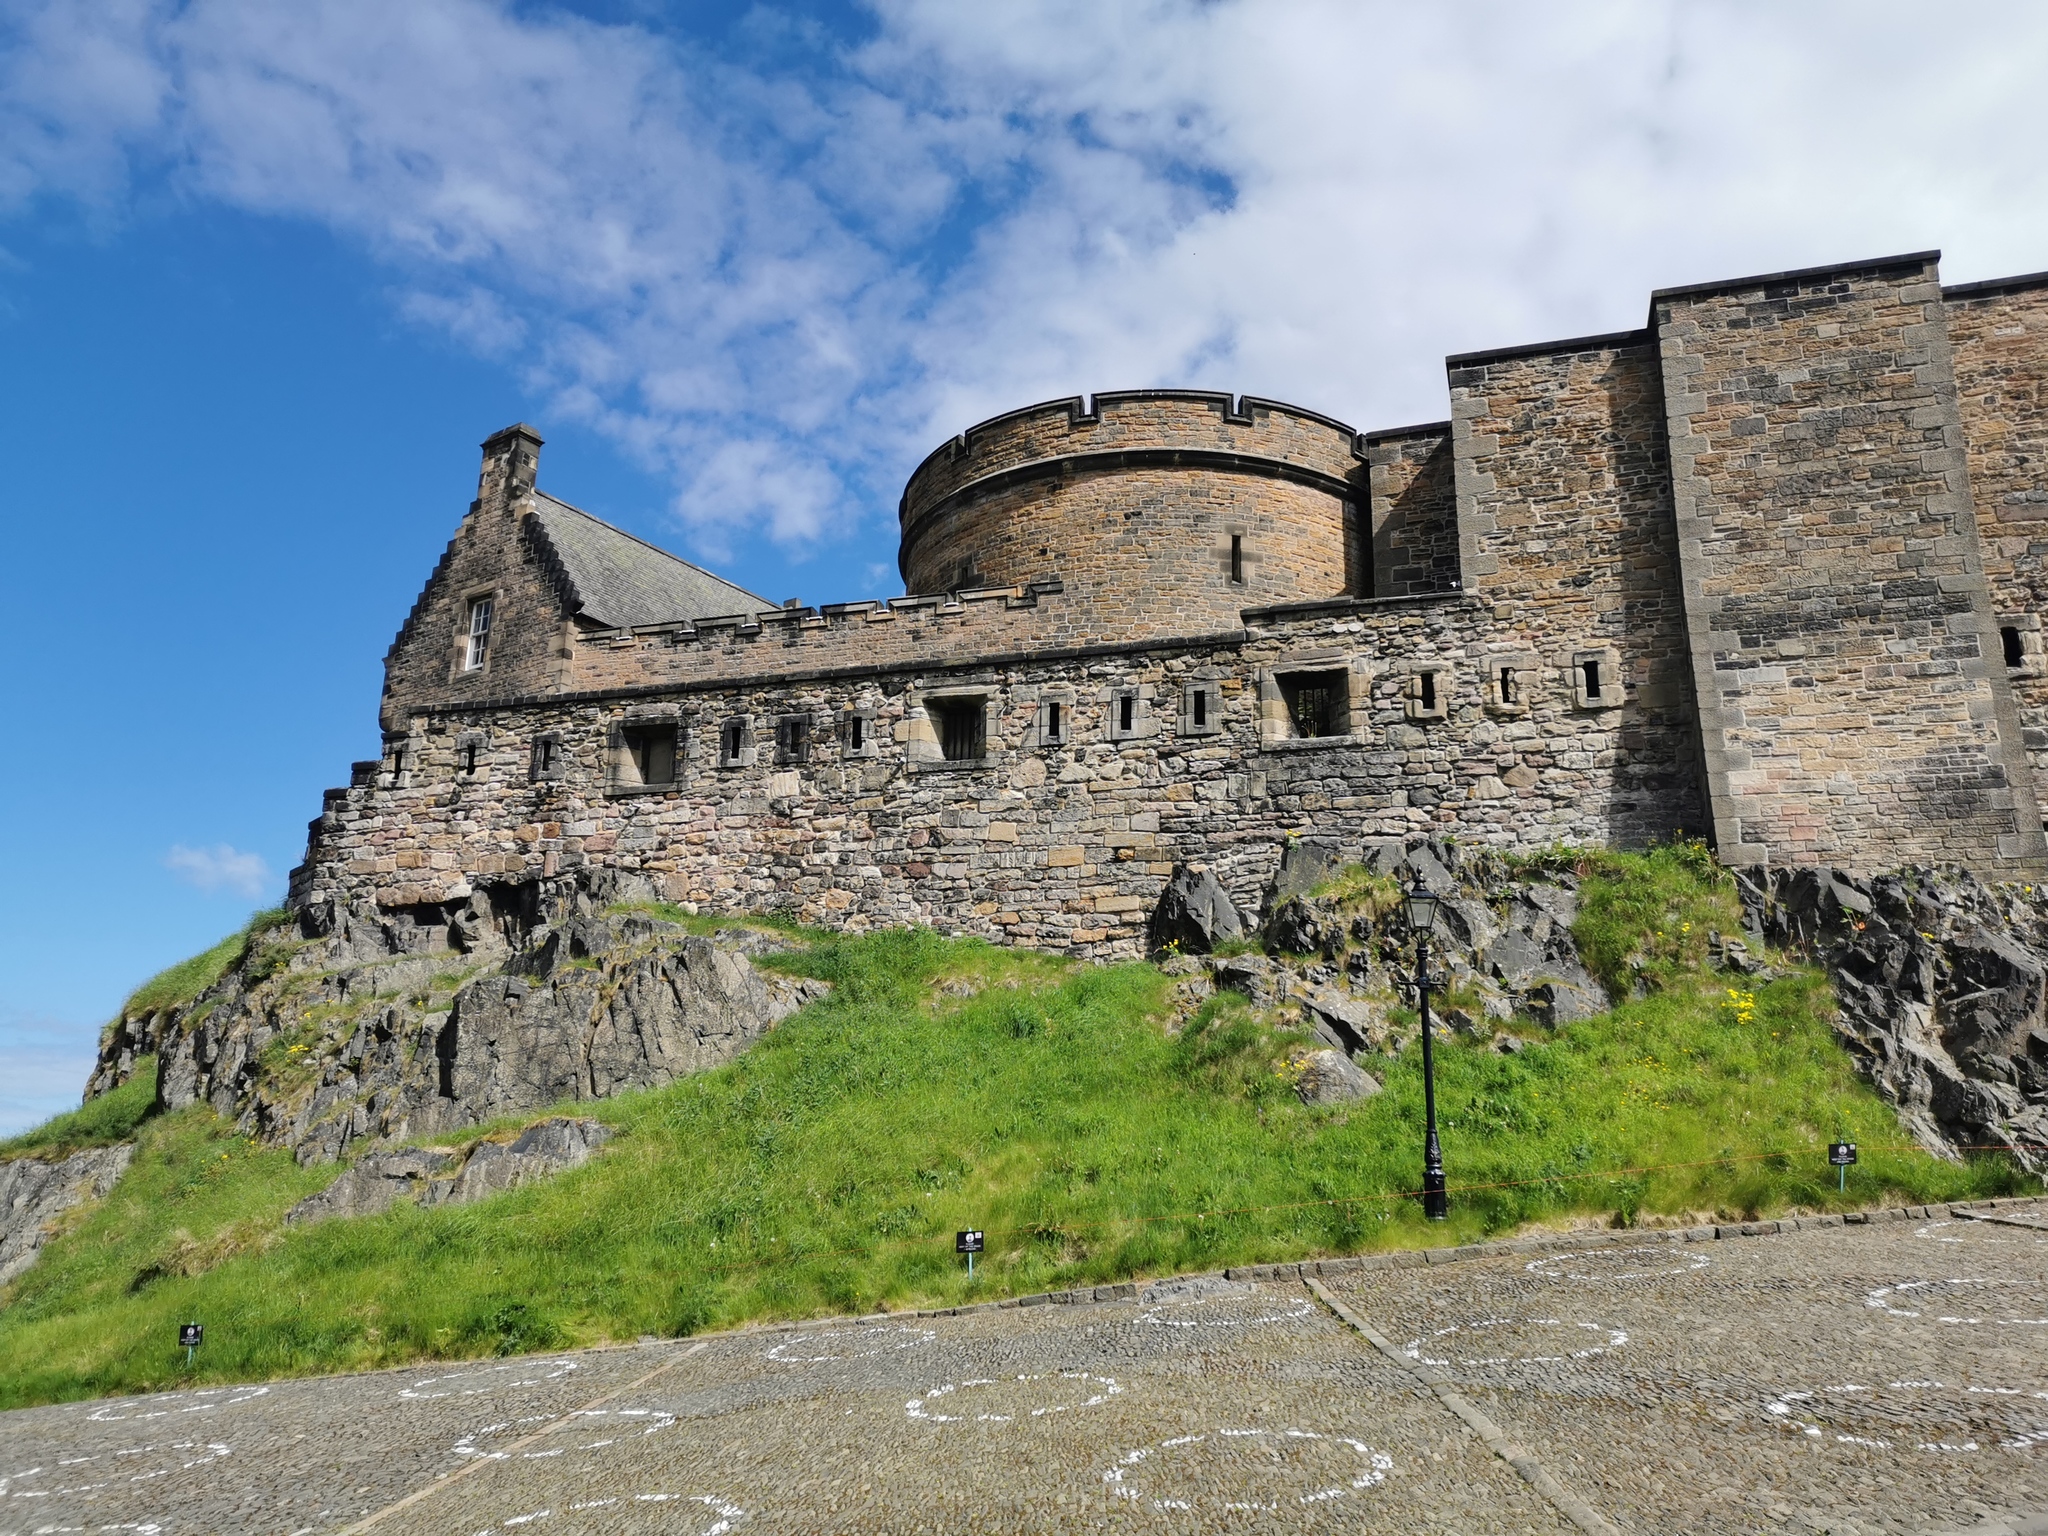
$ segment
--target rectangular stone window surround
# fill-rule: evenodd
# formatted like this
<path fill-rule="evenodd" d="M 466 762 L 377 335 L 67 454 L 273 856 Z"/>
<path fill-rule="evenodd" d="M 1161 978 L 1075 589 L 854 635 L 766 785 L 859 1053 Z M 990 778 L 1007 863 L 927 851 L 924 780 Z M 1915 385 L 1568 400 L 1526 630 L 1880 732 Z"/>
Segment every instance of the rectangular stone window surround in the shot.
<path fill-rule="evenodd" d="M 754 721 L 751 714 L 724 718 L 720 723 L 718 732 L 717 763 L 720 770 L 736 770 L 755 766 L 757 759 L 757 750 L 754 740 Z"/>
<path fill-rule="evenodd" d="M 1437 659 L 1420 659 L 1406 664 L 1403 691 L 1405 717 L 1410 721 L 1447 720 L 1454 677 L 1450 662 Z"/>
<path fill-rule="evenodd" d="M 1111 686 L 1104 694 L 1106 728 L 1105 734 L 1108 740 L 1119 741 L 1143 739 L 1156 734 L 1151 707 L 1152 688 L 1143 685 Z"/>
<path fill-rule="evenodd" d="M 1997 620 L 2002 657 L 2009 676 L 2015 678 L 2039 678 L 2048 675 L 2048 653 L 2044 653 L 2041 619 L 2033 615 L 2001 615 Z"/>
<path fill-rule="evenodd" d="M 1223 727 L 1221 719 L 1222 703 L 1221 678 L 1215 674 L 1205 672 L 1187 680 L 1183 686 L 1181 707 L 1176 725 L 1177 734 L 1184 736 L 1209 736 L 1221 734 Z"/>
<path fill-rule="evenodd" d="M 418 766 L 425 743 L 417 736 L 409 734 L 402 737 L 388 737 L 385 744 L 384 771 L 385 787 L 391 789 L 410 788 L 414 769 Z"/>
<path fill-rule="evenodd" d="M 567 751 L 561 732 L 550 730 L 536 735 L 533 740 L 530 756 L 530 780 L 536 783 L 558 781 L 566 777 Z"/>
<path fill-rule="evenodd" d="M 1519 717 L 1527 714 L 1536 695 L 1541 674 L 1541 659 L 1530 653 L 1492 653 L 1482 659 L 1486 688 L 1486 708 L 1490 714 L 1505 717 Z"/>
<path fill-rule="evenodd" d="M 810 760 L 812 741 L 812 718 L 806 713 L 791 713 L 778 716 L 775 723 L 775 764 L 782 767 L 803 765 Z"/>
<path fill-rule="evenodd" d="M 684 783 L 687 755 L 685 730 L 676 710 L 629 714 L 614 724 L 611 743 L 611 765 L 606 794 L 614 796 L 669 792 Z M 668 777 L 658 776 L 665 770 Z"/>
<path fill-rule="evenodd" d="M 503 630 L 502 604 L 495 584 L 470 589 L 461 594 L 457 610 L 457 632 L 454 638 L 452 673 L 458 677 L 474 674 L 489 675 L 491 654 L 496 649 L 491 640 Z M 484 627 L 480 637 L 475 628 L 481 613 Z M 479 654 L 478 639 L 482 641 Z"/>
<path fill-rule="evenodd" d="M 1258 683 L 1261 750 L 1268 751 L 1310 750 L 1357 745 L 1367 738 L 1372 670 L 1367 660 L 1337 650 L 1296 653 L 1260 671 Z M 1306 737 L 1298 735 L 1290 694 L 1299 699 L 1302 683 L 1291 680 L 1317 678 L 1312 686 L 1323 687 L 1322 678 L 1341 688 L 1342 698 L 1333 703 L 1334 723 L 1347 727 L 1340 733 Z"/>
<path fill-rule="evenodd" d="M 1575 709 L 1596 711 L 1618 708 L 1625 702 L 1620 654 L 1613 646 L 1579 648 L 1572 653 L 1570 671 Z"/>
<path fill-rule="evenodd" d="M 974 770 L 994 765 L 1000 754 L 1000 716 L 994 685 L 984 684 L 921 690 L 909 698 L 906 723 L 906 770 L 914 772 Z M 971 725 L 961 717 L 977 707 L 980 711 L 980 756 L 948 757 L 946 748 L 971 740 Z M 950 743 L 944 733 L 950 720 L 957 733 Z"/>
<path fill-rule="evenodd" d="M 484 772 L 489 743 L 487 734 L 481 730 L 460 731 L 454 739 L 454 770 L 459 777 L 470 778 Z"/>
<path fill-rule="evenodd" d="M 869 759 L 878 756 L 879 750 L 875 725 L 876 708 L 870 704 L 846 708 L 839 716 L 837 731 L 843 757 L 849 759 Z"/>
<path fill-rule="evenodd" d="M 1071 744 L 1074 736 L 1075 701 L 1073 691 L 1066 688 L 1050 688 L 1042 691 L 1034 716 L 1031 745 L 1038 749 L 1064 747 Z"/>

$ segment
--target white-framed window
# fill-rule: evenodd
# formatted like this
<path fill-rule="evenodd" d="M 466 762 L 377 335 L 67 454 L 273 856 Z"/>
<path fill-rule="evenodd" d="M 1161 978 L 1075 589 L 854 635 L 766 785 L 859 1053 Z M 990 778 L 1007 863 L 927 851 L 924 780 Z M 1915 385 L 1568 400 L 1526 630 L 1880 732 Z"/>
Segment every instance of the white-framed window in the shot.
<path fill-rule="evenodd" d="M 463 670 L 474 671 L 483 669 L 488 657 L 490 634 L 494 610 L 494 597 L 488 595 L 471 599 L 468 610 Z"/>

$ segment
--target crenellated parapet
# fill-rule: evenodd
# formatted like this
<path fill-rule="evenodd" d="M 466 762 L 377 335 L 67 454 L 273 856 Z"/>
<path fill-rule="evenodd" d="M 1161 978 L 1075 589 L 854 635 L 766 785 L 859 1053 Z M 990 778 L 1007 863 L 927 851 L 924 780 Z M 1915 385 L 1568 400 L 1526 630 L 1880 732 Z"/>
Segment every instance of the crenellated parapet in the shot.
<path fill-rule="evenodd" d="M 1355 430 L 1326 416 L 1275 402 L 1206 391 L 1120 391 L 1045 403 L 984 421 L 942 446 L 913 472 L 900 505 L 900 568 L 912 593 L 1059 578 L 1077 609 L 1126 629 L 1165 634 L 1161 621 L 1223 622 L 1246 606 L 1370 592 L 1370 539 L 1361 514 L 1369 493 L 1364 440 Z"/>

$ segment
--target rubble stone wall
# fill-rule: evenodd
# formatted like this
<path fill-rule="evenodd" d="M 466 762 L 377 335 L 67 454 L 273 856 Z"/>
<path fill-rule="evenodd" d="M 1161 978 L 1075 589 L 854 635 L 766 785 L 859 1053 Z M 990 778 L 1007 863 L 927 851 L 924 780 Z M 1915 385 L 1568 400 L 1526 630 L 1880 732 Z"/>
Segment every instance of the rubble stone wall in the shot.
<path fill-rule="evenodd" d="M 1177 862 L 1210 865 L 1243 909 L 1253 912 L 1290 836 L 1308 834 L 1350 849 L 1450 827 L 1474 844 L 1629 843 L 1667 825 L 1640 799 L 1642 783 L 1673 771 L 1632 758 L 1643 732 L 1636 707 L 1576 711 L 1567 693 L 1547 689 L 1513 719 L 1489 709 L 1481 684 L 1493 623 L 1482 604 L 1446 594 L 1251 613 L 1238 636 L 1121 651 L 869 668 L 864 674 L 797 675 L 414 713 L 402 738 L 404 768 L 367 762 L 350 788 L 331 792 L 292 890 L 296 909 L 414 910 L 425 920 L 486 884 L 544 878 L 592 864 L 641 873 L 670 898 L 724 911 L 777 911 L 847 929 L 916 922 L 1096 955 L 1131 955 Z M 661 788 L 620 784 L 622 726 L 673 721 L 682 748 L 678 784 Z M 1306 740 L 1294 734 L 1285 689 L 1302 673 L 1338 685 L 1341 734 Z M 977 763 L 944 762 L 933 719 L 936 706 L 970 703 L 984 712 L 987 755 Z M 803 761 L 777 762 L 777 721 L 802 718 L 811 745 Z M 534 779 L 532 743 L 543 732 L 561 743 L 560 777 Z M 742 724 L 744 758 L 723 767 L 723 726 Z M 1414 682 L 1423 667 L 1439 681 L 1436 706 L 1421 709 Z M 1047 703 L 1063 707 L 1065 741 L 1045 741 Z M 853 748 L 844 722 L 863 720 L 863 747 Z M 466 741 L 477 746 L 475 771 L 460 767 Z M 1206 702 L 1199 726 L 1190 701 L 1199 688 Z"/>

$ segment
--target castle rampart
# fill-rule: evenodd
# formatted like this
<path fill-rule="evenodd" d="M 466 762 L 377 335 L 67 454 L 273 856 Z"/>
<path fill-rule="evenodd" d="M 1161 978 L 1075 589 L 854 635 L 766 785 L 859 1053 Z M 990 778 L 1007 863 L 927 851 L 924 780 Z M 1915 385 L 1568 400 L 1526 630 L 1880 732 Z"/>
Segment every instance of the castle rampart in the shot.
<path fill-rule="evenodd" d="M 1351 427 L 1274 402 L 1187 391 L 1147 391 L 1047 403 L 982 423 L 928 457 L 910 479 L 900 507 L 903 575 L 911 593 L 1030 582 L 1058 574 L 1077 614 L 1093 615 L 1102 632 L 1163 634 L 1233 622 L 1244 607 L 1316 594 L 1370 594 L 1369 550 L 1359 514 L 1367 495 L 1363 444 Z M 1171 604 L 1151 600 L 1171 591 Z"/>
<path fill-rule="evenodd" d="M 2048 278 L 1940 290 L 1930 254 L 1659 291 L 1646 329 L 1450 358 L 1448 422 L 1363 434 L 1312 411 L 1218 394 L 1148 390 L 1038 405 L 973 427 L 920 465 L 901 502 L 907 598 L 780 609 L 537 490 L 538 435 L 514 428 L 488 441 L 479 493 L 387 659 L 384 755 L 329 795 L 291 894 L 307 925 L 343 906 L 431 942 L 487 887 L 604 866 L 670 898 L 853 927 L 913 921 L 1093 955 L 1130 954 L 1175 867 L 1206 864 L 1241 905 L 1254 905 L 1289 837 L 1314 837 L 1356 854 L 1372 841 L 1448 831 L 1484 845 L 1627 844 L 1704 831 L 1732 863 L 1962 863 L 1994 876 L 2048 871 L 2034 769 L 2048 763 L 2047 494 Z"/>

